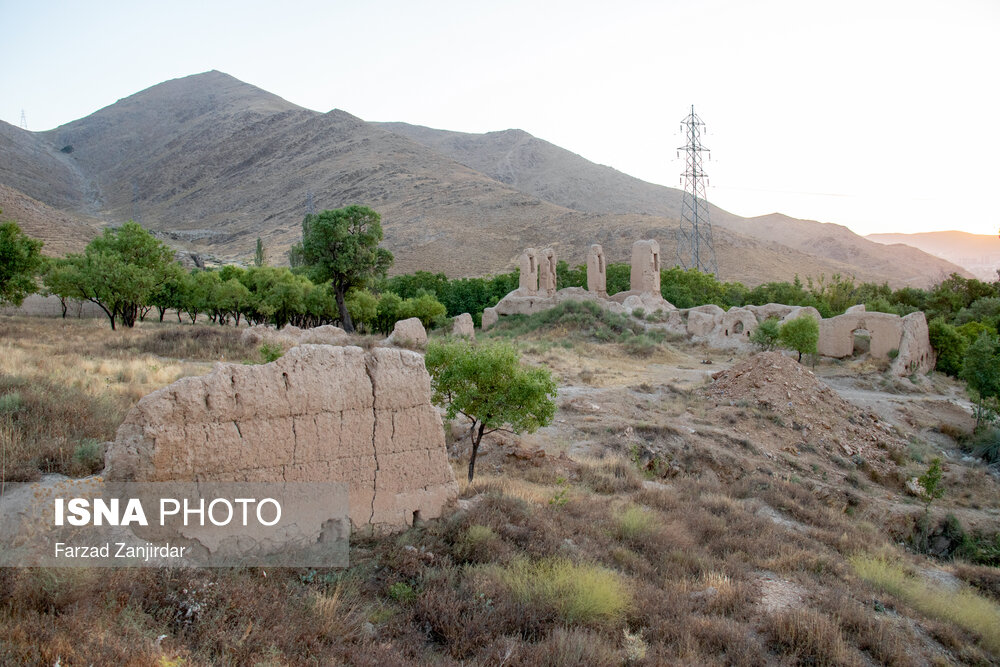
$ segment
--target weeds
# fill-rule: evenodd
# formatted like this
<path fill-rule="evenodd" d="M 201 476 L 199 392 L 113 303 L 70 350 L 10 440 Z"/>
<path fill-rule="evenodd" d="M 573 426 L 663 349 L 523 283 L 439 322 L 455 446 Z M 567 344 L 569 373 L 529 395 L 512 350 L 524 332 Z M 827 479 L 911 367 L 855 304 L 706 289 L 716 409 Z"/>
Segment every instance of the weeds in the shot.
<path fill-rule="evenodd" d="M 930 584 L 907 573 L 902 567 L 882 557 L 855 556 L 849 560 L 854 570 L 859 577 L 892 594 L 930 616 L 951 622 L 978 635 L 983 646 L 995 654 L 1000 656 L 1000 634 L 996 632 L 1000 625 L 1000 606 L 993 602 L 967 589 L 952 592 Z"/>
<path fill-rule="evenodd" d="M 628 609 L 631 599 L 625 580 L 612 570 L 592 565 L 575 564 L 565 559 L 556 558 L 534 562 L 518 560 L 505 567 L 485 566 L 483 573 L 502 584 L 514 598 L 524 603 L 540 605 L 552 609 L 564 622 L 587 624 L 618 621 Z"/>

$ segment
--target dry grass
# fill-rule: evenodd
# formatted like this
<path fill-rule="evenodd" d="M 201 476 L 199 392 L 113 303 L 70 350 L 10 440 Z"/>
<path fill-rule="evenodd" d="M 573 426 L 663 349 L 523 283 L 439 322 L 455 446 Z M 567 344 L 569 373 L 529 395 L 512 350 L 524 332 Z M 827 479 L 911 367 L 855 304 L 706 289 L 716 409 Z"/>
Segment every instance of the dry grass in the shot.
<path fill-rule="evenodd" d="M 852 574 L 851 553 L 891 547 L 881 528 L 880 506 L 863 491 L 794 480 L 772 460 L 726 436 L 725 424 L 693 422 L 714 416 L 698 393 L 682 389 L 664 393 L 647 367 L 614 344 L 576 343 L 571 349 L 543 340 L 531 342 L 533 362 L 556 365 L 577 382 L 581 369 L 596 369 L 593 386 L 614 387 L 615 402 L 601 400 L 601 413 L 571 415 L 593 429 L 582 433 L 620 455 L 559 457 L 553 454 L 557 442 L 568 452 L 579 450 L 569 425 L 556 435 L 539 432 L 530 442 L 550 455 L 528 461 L 509 456 L 510 448 L 493 443 L 480 459 L 475 483 L 465 483 L 467 461 L 453 461 L 465 506 L 392 537 L 352 538 L 350 567 L 344 570 L 273 569 L 191 570 L 0 570 L 0 664 L 319 664 L 384 665 L 460 664 L 589 665 L 930 664 L 936 661 L 987 662 L 990 658 L 970 639 L 974 631 L 987 649 L 985 630 L 967 629 L 960 609 L 934 616 L 900 593 L 874 595 L 872 585 Z M 0 319 L 0 370 L 11 384 L 0 391 L 0 434 L 9 448 L 37 455 L 46 422 L 96 423 L 108 433 L 138 396 L 186 374 L 206 372 L 213 355 L 232 355 L 226 334 L 207 333 L 194 348 L 180 333 L 198 328 L 147 324 L 114 335 L 100 322 Z M 665 484 L 644 486 L 645 475 L 629 457 L 629 443 L 641 440 L 681 468 Z M 959 576 L 986 592 L 998 590 L 992 569 L 958 566 Z M 764 606 L 763 571 L 796 594 Z M 899 596 L 892 614 L 877 609 Z M 681 384 L 697 381 L 698 367 Z M 633 426 L 631 442 L 620 435 Z"/>
<path fill-rule="evenodd" d="M 996 655 L 1000 657 L 1000 605 L 968 589 L 962 589 L 956 592 L 950 591 L 922 580 L 906 572 L 903 567 L 882 557 L 857 556 L 850 559 L 851 564 L 858 576 L 912 605 L 924 614 L 953 623 L 977 635 L 982 645 Z"/>

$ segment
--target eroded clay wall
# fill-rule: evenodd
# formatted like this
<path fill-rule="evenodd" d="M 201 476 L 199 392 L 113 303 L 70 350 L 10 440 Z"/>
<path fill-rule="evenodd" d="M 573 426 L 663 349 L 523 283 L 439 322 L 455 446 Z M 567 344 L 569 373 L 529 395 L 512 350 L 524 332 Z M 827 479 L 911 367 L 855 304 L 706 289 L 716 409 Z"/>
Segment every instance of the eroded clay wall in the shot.
<path fill-rule="evenodd" d="M 448 463 L 440 417 L 430 402 L 430 380 L 420 354 L 407 350 L 380 347 L 367 352 L 354 346 L 302 345 L 294 348 L 274 363 L 252 366 L 220 364 L 207 376 L 184 378 L 141 399 L 128 415 L 107 455 L 108 479 L 143 481 L 343 481 L 349 485 L 350 515 L 353 528 L 400 529 L 412 523 L 416 511 L 423 518 L 438 517 L 445 503 L 457 496 L 457 486 Z"/>

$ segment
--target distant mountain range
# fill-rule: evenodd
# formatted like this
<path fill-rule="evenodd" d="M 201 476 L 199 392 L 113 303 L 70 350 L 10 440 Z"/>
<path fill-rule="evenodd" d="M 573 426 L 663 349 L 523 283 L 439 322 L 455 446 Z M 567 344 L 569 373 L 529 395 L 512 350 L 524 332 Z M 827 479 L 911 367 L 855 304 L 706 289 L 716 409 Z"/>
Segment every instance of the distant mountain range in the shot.
<path fill-rule="evenodd" d="M 993 235 L 982 235 L 956 231 L 942 231 L 910 234 L 873 234 L 866 236 L 867 239 L 884 244 L 904 244 L 941 258 L 963 267 L 982 280 L 991 282 L 997 280 L 1000 269 L 1000 237 Z"/>
<path fill-rule="evenodd" d="M 248 261 L 259 235 L 277 262 L 298 238 L 309 198 L 318 210 L 356 203 L 370 206 L 382 214 L 386 245 L 397 255 L 394 271 L 432 270 L 455 276 L 482 275 L 510 268 L 523 248 L 552 246 L 570 264 L 583 263 L 589 244 L 601 242 L 610 261 L 626 261 L 633 240 L 657 238 L 665 261 L 673 260 L 682 192 L 648 183 L 583 158 L 517 129 L 478 135 L 435 130 L 401 123 L 369 123 L 338 109 L 325 114 L 305 109 L 223 73 L 214 71 L 161 83 L 51 131 L 34 133 L 0 122 L 0 187 L 0 209 L 47 242 L 50 253 L 81 248 L 101 226 L 134 218 L 179 249 L 230 261 Z M 844 227 L 775 215 L 745 219 L 712 207 L 720 277 L 749 284 L 836 273 L 897 285 L 928 285 L 951 272 L 965 272 L 952 263 L 908 246 L 884 245 L 857 236 Z"/>

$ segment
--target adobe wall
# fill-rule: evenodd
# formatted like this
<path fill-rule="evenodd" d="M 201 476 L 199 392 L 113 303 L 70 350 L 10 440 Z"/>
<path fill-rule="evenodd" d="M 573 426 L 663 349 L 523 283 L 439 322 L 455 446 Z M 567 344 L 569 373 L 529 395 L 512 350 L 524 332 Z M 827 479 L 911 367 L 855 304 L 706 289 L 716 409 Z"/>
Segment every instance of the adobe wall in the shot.
<path fill-rule="evenodd" d="M 230 481 L 347 482 L 352 528 L 383 532 L 406 528 L 419 511 L 421 519 L 439 517 L 443 507 L 459 493 L 447 456 L 440 414 L 431 404 L 430 379 L 420 354 L 407 350 L 377 347 L 367 352 L 355 346 L 299 345 L 271 364 L 249 366 L 219 363 L 207 376 L 184 378 L 141 399 L 128 414 L 106 456 L 107 478 L 120 481 Z"/>

